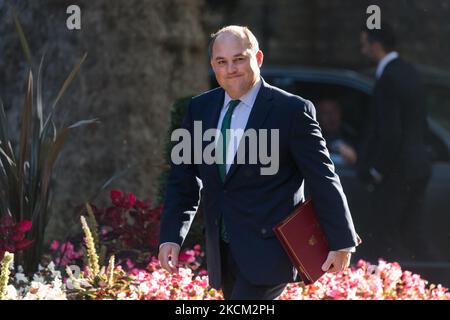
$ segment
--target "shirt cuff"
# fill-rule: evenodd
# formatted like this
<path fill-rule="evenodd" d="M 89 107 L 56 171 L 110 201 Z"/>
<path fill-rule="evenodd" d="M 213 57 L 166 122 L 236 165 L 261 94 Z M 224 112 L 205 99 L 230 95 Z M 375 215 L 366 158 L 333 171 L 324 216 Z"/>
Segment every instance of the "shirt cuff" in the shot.
<path fill-rule="evenodd" d="M 160 251 L 162 247 L 167 244 L 174 244 L 178 246 L 178 248 L 181 248 L 179 244 L 178 243 L 170 242 L 166 242 L 162 243 L 159 247 L 159 249 Z"/>
<path fill-rule="evenodd" d="M 356 252 L 356 247 L 351 247 L 347 248 L 340 249 L 337 251 L 344 252 L 352 252 L 352 253 Z"/>
<path fill-rule="evenodd" d="M 383 179 L 383 175 L 378 171 L 374 168 L 372 166 L 369 171 L 371 176 L 372 176 L 377 183 L 380 183 Z"/>

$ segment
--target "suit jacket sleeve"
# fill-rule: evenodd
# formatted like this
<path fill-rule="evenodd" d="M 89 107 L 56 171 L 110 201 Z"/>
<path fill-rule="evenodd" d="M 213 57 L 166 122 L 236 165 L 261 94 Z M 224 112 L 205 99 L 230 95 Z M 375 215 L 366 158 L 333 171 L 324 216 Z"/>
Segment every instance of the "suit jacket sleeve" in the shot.
<path fill-rule="evenodd" d="M 358 245 L 357 237 L 350 212 L 348 207 L 347 200 L 342 188 L 339 178 L 336 174 L 318 123 L 316 120 L 315 108 L 311 102 L 306 101 L 303 108 L 296 108 L 295 113 L 292 117 L 290 140 L 290 151 L 301 173 L 304 177 L 309 190 L 320 222 L 323 230 L 327 238 L 330 250 L 334 251 L 356 246 Z"/>
<path fill-rule="evenodd" d="M 167 242 L 174 242 L 181 246 L 188 232 L 197 210 L 199 201 L 199 193 L 200 187 L 196 177 L 198 176 L 195 164 L 193 164 L 193 141 L 191 141 L 191 150 L 187 150 L 191 159 L 190 164 L 176 164 L 171 160 L 171 167 L 167 182 L 165 202 L 160 225 L 160 235 L 159 244 Z M 192 140 L 193 134 L 191 110 L 192 100 L 189 106 L 181 128 L 186 129 Z"/>

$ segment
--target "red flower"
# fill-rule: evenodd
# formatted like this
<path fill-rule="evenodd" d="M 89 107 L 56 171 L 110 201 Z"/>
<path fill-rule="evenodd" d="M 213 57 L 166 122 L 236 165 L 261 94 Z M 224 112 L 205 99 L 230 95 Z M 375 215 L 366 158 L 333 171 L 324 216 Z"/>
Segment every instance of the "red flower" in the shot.
<path fill-rule="evenodd" d="M 23 250 L 31 246 L 34 240 L 24 239 L 17 243 L 16 244 L 16 250 Z"/>
<path fill-rule="evenodd" d="M 122 207 L 126 209 L 131 209 L 134 205 L 136 201 L 136 197 L 131 193 L 127 193 L 127 194 L 124 200 L 123 199 Z"/>
<path fill-rule="evenodd" d="M 136 203 L 137 208 L 141 209 L 145 209 L 144 210 L 149 208 L 150 206 L 149 204 L 144 201 L 140 200 L 137 200 Z"/>
<path fill-rule="evenodd" d="M 12 241 L 17 242 L 21 241 L 22 240 L 25 238 L 25 234 L 22 232 L 18 232 L 14 234 L 13 235 L 11 238 Z"/>
<path fill-rule="evenodd" d="M 110 193 L 110 197 L 112 202 L 115 206 L 119 206 L 120 207 L 122 202 L 123 194 L 120 190 L 113 189 Z"/>
<path fill-rule="evenodd" d="M 121 210 L 116 207 L 111 207 L 107 209 L 107 214 L 105 217 L 106 222 L 113 228 L 115 229 L 121 227 L 125 222 L 125 220 L 121 213 Z"/>
<path fill-rule="evenodd" d="M 27 232 L 31 229 L 32 225 L 32 221 L 28 220 L 26 220 L 19 222 L 16 226 L 16 231 L 23 232 Z"/>

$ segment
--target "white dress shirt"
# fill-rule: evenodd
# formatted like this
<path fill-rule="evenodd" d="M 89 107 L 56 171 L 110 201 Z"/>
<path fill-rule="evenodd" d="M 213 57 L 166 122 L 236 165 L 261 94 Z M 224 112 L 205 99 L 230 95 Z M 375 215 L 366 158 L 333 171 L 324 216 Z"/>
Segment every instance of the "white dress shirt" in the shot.
<path fill-rule="evenodd" d="M 235 156 L 241 139 L 244 131 L 246 127 L 250 114 L 259 91 L 261 87 L 261 79 L 258 79 L 250 90 L 243 96 L 239 98 L 241 102 L 236 106 L 234 110 L 231 118 L 230 129 L 234 131 L 236 137 L 235 141 L 230 141 L 228 147 L 227 151 L 226 168 L 227 173 L 233 162 Z M 222 108 L 217 126 L 219 134 L 222 125 L 223 119 L 229 107 L 228 104 L 232 99 L 225 91 L 224 103 Z M 216 143 L 218 140 L 216 138 Z"/>
<path fill-rule="evenodd" d="M 394 51 L 386 55 L 378 64 L 376 71 L 376 77 L 377 79 L 381 78 L 382 74 L 383 74 L 384 70 L 389 63 L 394 60 L 398 58 L 399 56 L 398 52 Z"/>

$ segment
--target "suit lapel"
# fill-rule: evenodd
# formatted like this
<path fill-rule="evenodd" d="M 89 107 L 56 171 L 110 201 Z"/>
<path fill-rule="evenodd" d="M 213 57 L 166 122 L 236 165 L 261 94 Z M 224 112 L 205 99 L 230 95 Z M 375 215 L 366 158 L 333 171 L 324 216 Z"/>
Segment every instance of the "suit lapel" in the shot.
<path fill-rule="evenodd" d="M 262 82 L 261 87 L 251 111 L 244 133 L 248 129 L 254 129 L 257 131 L 261 127 L 269 112 L 271 108 L 272 104 L 271 100 L 272 98 L 272 92 L 270 86 L 261 78 Z M 238 147 L 238 151 L 236 154 L 228 172 L 225 178 L 224 184 L 226 184 L 240 166 L 237 162 L 237 155 L 241 148 L 245 148 L 245 144 L 240 143 Z"/>
<path fill-rule="evenodd" d="M 209 101 L 207 108 L 208 112 L 203 123 L 203 130 L 202 134 L 209 129 L 217 129 L 217 124 L 219 120 L 221 110 L 223 106 L 224 100 L 224 90 L 220 88 L 215 94 Z M 209 176 L 216 180 L 220 183 L 222 183 L 219 173 L 218 167 L 216 163 L 206 166 L 209 172 Z M 207 145 L 212 142 L 205 142 L 204 140 L 202 150 L 204 150 Z"/>

